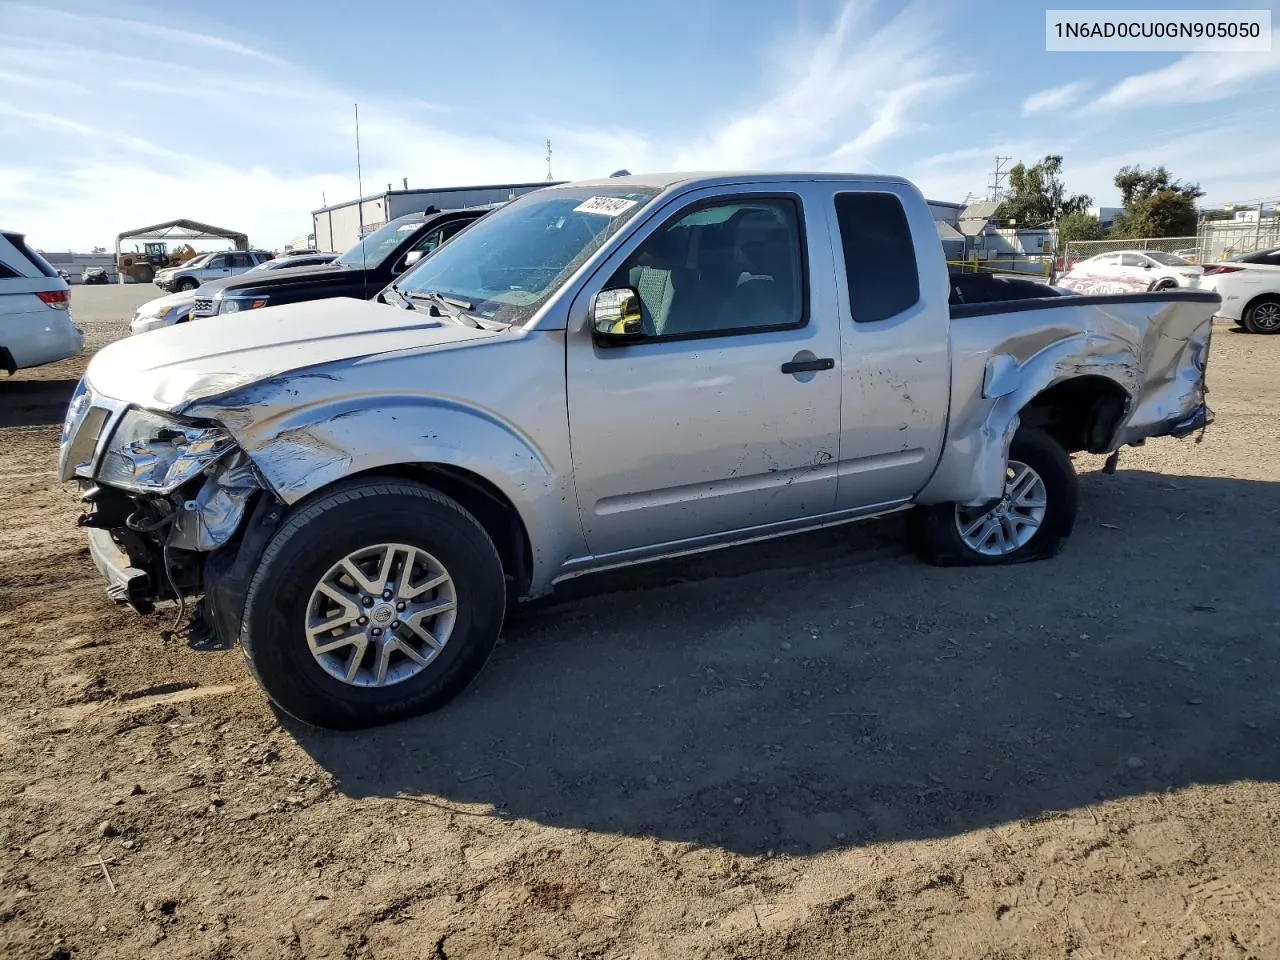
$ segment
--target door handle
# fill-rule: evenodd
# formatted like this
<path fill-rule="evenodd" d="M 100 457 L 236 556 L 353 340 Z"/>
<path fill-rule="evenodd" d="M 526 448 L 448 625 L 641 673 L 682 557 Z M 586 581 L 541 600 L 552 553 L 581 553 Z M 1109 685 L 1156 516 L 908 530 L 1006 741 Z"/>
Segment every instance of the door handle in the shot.
<path fill-rule="evenodd" d="M 814 359 L 794 360 L 784 362 L 781 366 L 781 373 L 786 374 L 792 374 L 804 372 L 830 370 L 835 366 L 834 358 L 812 358 Z"/>

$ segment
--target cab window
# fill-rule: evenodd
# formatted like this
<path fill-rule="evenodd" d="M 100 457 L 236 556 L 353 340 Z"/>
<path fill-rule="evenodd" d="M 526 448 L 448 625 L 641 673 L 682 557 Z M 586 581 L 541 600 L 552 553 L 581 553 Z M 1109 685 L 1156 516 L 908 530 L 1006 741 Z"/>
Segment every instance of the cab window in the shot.
<path fill-rule="evenodd" d="M 645 240 L 611 278 L 608 288 L 631 287 L 639 294 L 643 330 L 649 338 L 696 337 L 799 327 L 806 322 L 806 276 L 801 215 L 797 198 L 751 196 L 703 202 L 681 212 Z"/>

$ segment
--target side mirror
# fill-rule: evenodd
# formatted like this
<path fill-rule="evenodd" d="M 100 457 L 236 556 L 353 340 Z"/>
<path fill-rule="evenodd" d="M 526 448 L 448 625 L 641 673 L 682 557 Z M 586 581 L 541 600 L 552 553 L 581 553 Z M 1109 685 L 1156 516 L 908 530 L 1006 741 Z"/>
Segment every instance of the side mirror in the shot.
<path fill-rule="evenodd" d="M 1154 265 L 1149 261 L 1143 263 L 1144 269 L 1150 270 L 1154 268 Z"/>
<path fill-rule="evenodd" d="M 613 341 L 627 341 L 639 339 L 644 336 L 640 297 L 637 291 L 628 287 L 600 291 L 593 299 L 591 305 L 592 325 L 595 336 Z"/>
<path fill-rule="evenodd" d="M 425 254 L 426 251 L 420 250 L 413 250 L 406 254 L 404 261 L 404 269 L 411 267 L 420 261 Z"/>

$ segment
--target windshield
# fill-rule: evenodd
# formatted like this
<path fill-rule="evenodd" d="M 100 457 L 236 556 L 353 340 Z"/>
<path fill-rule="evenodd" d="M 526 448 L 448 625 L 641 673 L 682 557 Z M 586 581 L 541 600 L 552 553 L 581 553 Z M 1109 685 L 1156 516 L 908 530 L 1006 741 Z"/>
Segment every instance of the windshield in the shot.
<path fill-rule="evenodd" d="M 544 188 L 528 194 L 484 217 L 434 252 L 397 285 L 407 294 L 433 292 L 471 304 L 467 312 L 506 324 L 520 324 L 531 316 L 563 281 L 659 192 L 655 189 L 621 186 Z"/>
<path fill-rule="evenodd" d="M 214 255 L 213 253 L 205 253 L 197 256 L 179 265 L 179 268 L 195 268 L 204 266 Z"/>
<path fill-rule="evenodd" d="M 409 235 L 420 229 L 424 221 L 414 220 L 409 222 L 392 221 L 379 228 L 354 245 L 333 262 L 341 265 L 360 268 L 375 268 L 399 246 Z"/>
<path fill-rule="evenodd" d="M 1151 259 L 1163 265 L 1170 266 L 1194 266 L 1191 262 L 1180 257 L 1167 253 L 1159 251 L 1144 251 L 1145 255 Z"/>

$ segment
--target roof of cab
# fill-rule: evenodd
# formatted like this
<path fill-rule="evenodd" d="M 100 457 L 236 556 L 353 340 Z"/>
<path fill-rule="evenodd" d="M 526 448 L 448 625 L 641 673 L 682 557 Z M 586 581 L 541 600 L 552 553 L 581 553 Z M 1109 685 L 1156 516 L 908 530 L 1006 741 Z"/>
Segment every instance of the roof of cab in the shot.
<path fill-rule="evenodd" d="M 590 186 L 607 186 L 630 185 L 660 189 L 664 189 L 677 185 L 692 186 L 707 186 L 723 184 L 754 183 L 767 183 L 780 181 L 866 181 L 907 184 L 911 182 L 902 177 L 876 174 L 841 173 L 809 171 L 693 171 L 689 172 L 659 172 L 587 179 L 556 185 L 567 188 Z"/>

